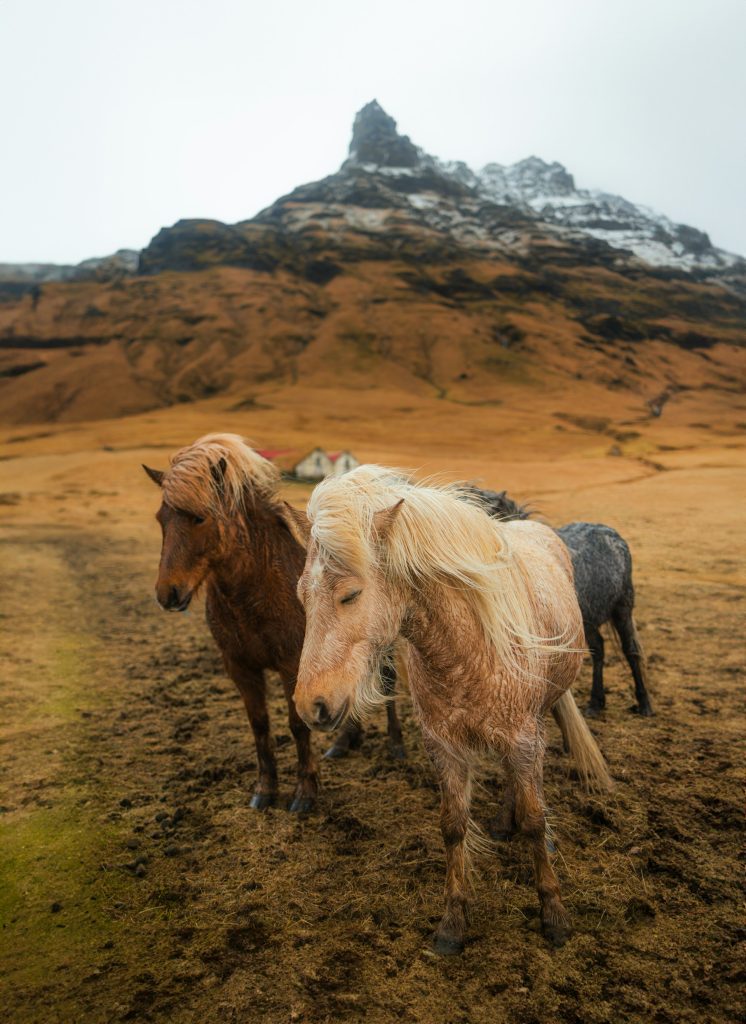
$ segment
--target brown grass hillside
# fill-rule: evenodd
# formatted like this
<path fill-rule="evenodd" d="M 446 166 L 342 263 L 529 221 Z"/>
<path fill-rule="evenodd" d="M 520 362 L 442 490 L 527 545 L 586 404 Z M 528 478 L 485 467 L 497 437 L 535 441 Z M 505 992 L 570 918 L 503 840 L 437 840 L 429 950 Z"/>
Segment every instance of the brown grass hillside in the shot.
<path fill-rule="evenodd" d="M 599 267 L 555 270 L 550 282 L 515 265 L 487 259 L 432 265 L 393 260 L 352 262 L 324 286 L 282 269 L 266 272 L 219 265 L 198 272 L 165 272 L 110 281 L 47 284 L 36 297 L 26 294 L 0 303 L 0 417 L 5 423 L 71 422 L 120 416 L 220 395 L 225 408 L 269 401 L 278 390 L 306 394 L 329 388 L 346 392 L 400 388 L 415 397 L 464 404 L 502 403 L 516 386 L 538 395 L 546 387 L 573 390 L 577 380 L 605 390 L 610 407 L 637 406 L 693 388 L 739 395 L 744 387 L 744 335 L 737 302 L 717 285 L 644 278 L 636 282 Z"/>

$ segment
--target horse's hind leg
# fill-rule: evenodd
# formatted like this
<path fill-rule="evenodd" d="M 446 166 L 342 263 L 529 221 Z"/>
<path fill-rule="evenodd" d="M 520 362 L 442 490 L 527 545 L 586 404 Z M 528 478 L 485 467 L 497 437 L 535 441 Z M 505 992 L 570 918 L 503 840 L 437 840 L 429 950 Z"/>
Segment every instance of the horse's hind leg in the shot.
<path fill-rule="evenodd" d="M 263 809 L 275 803 L 277 789 L 277 770 L 266 702 L 264 673 L 260 670 L 248 670 L 235 663 L 228 663 L 229 672 L 238 688 L 243 700 L 254 736 L 259 770 L 259 778 L 255 786 L 250 806 L 255 809 Z"/>
<path fill-rule="evenodd" d="M 542 930 L 546 938 L 555 946 L 563 945 L 571 933 L 569 918 L 562 902 L 558 880 L 550 860 L 546 839 L 546 819 L 542 796 L 542 742 L 538 737 L 529 739 L 525 737 L 514 749 L 509 770 L 514 774 L 516 803 L 515 808 L 516 820 L 522 834 L 527 837 L 531 845 L 537 889 L 540 901 Z"/>
<path fill-rule="evenodd" d="M 646 689 L 644 667 L 644 657 L 634 621 L 632 609 L 628 604 L 616 608 L 612 616 L 612 622 L 620 640 L 623 652 L 631 670 L 634 679 L 637 704 L 633 710 L 643 716 L 652 716 L 653 712 Z"/>
<path fill-rule="evenodd" d="M 401 726 L 397 711 L 395 699 L 396 682 L 397 678 L 396 671 L 392 665 L 384 664 L 381 669 L 382 690 L 388 699 L 386 705 L 388 733 L 388 743 L 390 756 L 397 760 L 406 760 L 406 752 L 403 742 Z"/>
<path fill-rule="evenodd" d="M 590 700 L 586 708 L 586 714 L 593 717 L 601 713 L 605 707 L 606 702 L 603 678 L 604 658 L 604 642 L 601 632 L 596 626 L 585 625 L 585 639 L 591 654 L 593 667 L 593 676 Z"/>
<path fill-rule="evenodd" d="M 468 910 L 467 889 L 468 855 L 466 840 L 469 821 L 469 809 L 471 794 L 471 771 L 467 762 L 456 758 L 430 740 L 426 745 L 439 777 L 441 796 L 440 824 L 446 851 L 445 912 L 432 938 L 435 951 L 445 956 L 460 953 L 463 949 Z"/>
<path fill-rule="evenodd" d="M 288 809 L 295 813 L 307 813 L 315 807 L 318 791 L 318 773 L 316 763 L 312 752 L 310 731 L 298 715 L 293 698 L 294 681 L 283 678 L 283 685 L 288 706 L 289 725 L 296 744 L 298 763 L 298 780 L 293 798 Z"/>
<path fill-rule="evenodd" d="M 347 756 L 350 750 L 356 749 L 361 745 L 363 736 L 363 730 L 361 725 L 356 721 L 349 719 L 335 738 L 332 746 L 328 748 L 324 754 L 324 758 L 339 758 Z"/>

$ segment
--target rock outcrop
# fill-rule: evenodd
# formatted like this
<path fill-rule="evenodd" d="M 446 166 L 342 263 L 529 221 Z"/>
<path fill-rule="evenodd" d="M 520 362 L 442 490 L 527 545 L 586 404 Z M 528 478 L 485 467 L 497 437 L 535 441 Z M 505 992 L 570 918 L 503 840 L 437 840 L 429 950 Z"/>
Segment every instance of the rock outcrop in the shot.
<path fill-rule="evenodd" d="M 421 259 L 425 234 L 435 256 L 458 251 L 521 259 L 549 247 L 562 252 L 561 263 L 607 265 L 624 271 L 642 267 L 712 279 L 746 292 L 746 260 L 714 247 L 704 232 L 678 223 L 616 195 L 576 188 L 573 177 L 560 163 L 547 163 L 534 155 L 508 167 L 493 162 L 476 172 L 461 162 L 445 162 L 425 152 L 397 130 L 396 123 L 374 99 L 356 114 L 348 157 L 337 172 L 317 182 L 302 185 L 248 221 L 232 226 L 204 221 L 184 221 L 161 231 L 141 255 L 141 271 L 151 273 L 166 269 L 196 269 L 212 262 L 259 268 L 292 264 L 298 248 L 307 252 L 340 245 L 347 260 L 375 251 L 382 257 L 395 253 Z M 262 237 L 261 226 L 274 228 L 272 237 Z"/>
<path fill-rule="evenodd" d="M 109 256 L 87 259 L 75 265 L 31 263 L 19 264 L 0 263 L 0 283 L 12 283 L 31 286 L 52 282 L 80 280 L 105 280 L 124 275 L 130 275 L 137 272 L 139 263 L 139 254 L 136 250 L 122 249 Z"/>

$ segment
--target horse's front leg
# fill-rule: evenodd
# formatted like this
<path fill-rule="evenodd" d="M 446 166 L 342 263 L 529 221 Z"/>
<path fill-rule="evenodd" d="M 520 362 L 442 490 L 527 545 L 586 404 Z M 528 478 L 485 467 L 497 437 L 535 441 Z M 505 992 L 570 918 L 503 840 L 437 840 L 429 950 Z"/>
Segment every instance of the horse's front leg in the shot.
<path fill-rule="evenodd" d="M 433 744 L 429 744 L 428 749 L 439 777 L 441 793 L 440 824 L 446 851 L 445 911 L 433 938 L 433 945 L 436 952 L 445 955 L 459 954 L 463 949 L 465 932 L 468 919 L 468 900 L 467 895 L 469 862 L 466 840 L 470 816 L 469 811 L 471 792 L 471 771 L 467 762 L 456 758 Z"/>
<path fill-rule="evenodd" d="M 509 770 L 513 774 L 515 789 L 515 810 L 516 820 L 521 832 L 531 843 L 536 883 L 540 902 L 542 930 L 546 938 L 556 946 L 562 946 L 571 934 L 569 918 L 562 902 L 558 880 L 551 862 L 546 838 L 546 819 L 542 793 L 542 776 L 543 744 L 538 734 L 530 739 L 523 737 L 513 750 Z"/>
<path fill-rule="evenodd" d="M 295 683 L 294 679 L 282 678 L 283 686 L 288 706 L 289 725 L 296 744 L 298 763 L 298 780 L 293 798 L 289 806 L 290 811 L 296 813 L 307 813 L 315 807 L 319 786 L 318 771 L 312 750 L 310 731 L 298 715 L 293 698 L 293 694 Z"/>
<path fill-rule="evenodd" d="M 250 804 L 253 809 L 263 809 L 274 804 L 277 792 L 277 769 L 266 701 L 264 672 L 260 670 L 250 670 L 235 662 L 227 662 L 228 670 L 242 697 L 254 736 L 259 770 L 259 775 Z"/>
<path fill-rule="evenodd" d="M 386 703 L 389 753 L 393 759 L 400 760 L 406 760 L 407 755 L 403 742 L 401 726 L 397 711 L 395 697 L 397 674 L 393 665 L 384 664 L 381 669 L 382 690 L 388 699 Z"/>
<path fill-rule="evenodd" d="M 363 727 L 355 720 L 349 719 L 335 738 L 332 746 L 328 748 L 324 754 L 324 758 L 337 758 L 346 757 L 350 751 L 356 749 L 361 745 L 363 736 Z"/>

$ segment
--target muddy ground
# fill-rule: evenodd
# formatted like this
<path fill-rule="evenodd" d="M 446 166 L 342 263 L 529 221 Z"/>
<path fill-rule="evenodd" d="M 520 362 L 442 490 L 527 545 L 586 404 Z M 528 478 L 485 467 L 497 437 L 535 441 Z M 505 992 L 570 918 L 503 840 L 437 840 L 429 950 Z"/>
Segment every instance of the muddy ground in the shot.
<path fill-rule="evenodd" d="M 281 806 L 262 814 L 247 807 L 256 764 L 241 705 L 216 656 L 199 607 L 180 617 L 159 613 L 151 597 L 158 547 L 154 495 L 130 474 L 142 453 L 98 463 L 93 477 L 78 462 L 32 454 L 4 464 L 4 494 L 1 719 L 2 948 L 0 966 L 4 1019 L 15 1022 L 263 1022 L 414 1021 L 432 1024 L 515 1022 L 733 1022 L 743 1018 L 742 808 L 744 716 L 742 451 L 669 455 L 666 470 L 635 466 L 603 485 L 568 491 L 556 481 L 572 476 L 572 465 L 550 470 L 522 468 L 523 495 L 539 494 L 557 522 L 579 517 L 610 521 L 628 535 L 636 553 L 640 631 L 649 653 L 656 718 L 643 721 L 629 713 L 633 693 L 626 671 L 609 643 L 608 712 L 593 725 L 619 784 L 612 799 L 590 799 L 572 781 L 555 732 L 549 735 L 546 794 L 558 840 L 560 880 L 576 933 L 563 950 L 551 950 L 541 937 L 528 851 L 517 841 L 479 858 L 469 945 L 461 958 L 436 959 L 427 942 L 441 909 L 444 857 L 437 821 L 438 795 L 406 697 L 401 702 L 409 761 L 393 763 L 387 756 L 383 716 L 372 723 L 363 747 L 344 761 L 325 762 L 319 812 L 298 820 Z M 272 687 L 272 710 L 284 798 L 292 789 L 295 756 L 278 687 Z M 493 812 L 500 779 L 476 794 L 476 818 L 484 824 Z M 505 466 L 484 473 L 490 486 L 507 482 Z M 591 682 L 587 665 L 575 692 L 584 698 Z"/>

